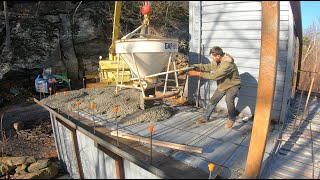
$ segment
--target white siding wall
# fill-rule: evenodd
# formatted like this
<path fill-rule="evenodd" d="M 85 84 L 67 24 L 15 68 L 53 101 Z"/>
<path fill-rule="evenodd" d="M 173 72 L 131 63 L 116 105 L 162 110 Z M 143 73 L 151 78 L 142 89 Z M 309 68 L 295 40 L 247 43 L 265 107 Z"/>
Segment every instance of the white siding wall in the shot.
<path fill-rule="evenodd" d="M 254 114 L 257 91 L 257 84 L 259 76 L 261 38 L 261 20 L 262 10 L 261 1 L 191 1 L 189 5 L 190 13 L 189 31 L 190 33 L 190 47 L 189 60 L 190 64 L 199 63 L 199 50 L 200 44 L 204 44 L 204 56 L 203 63 L 209 63 L 210 57 L 208 53 L 210 48 L 214 46 L 219 46 L 227 53 L 234 57 L 236 64 L 241 75 L 242 85 L 238 98 L 236 99 L 237 109 L 242 112 L 248 114 Z M 275 94 L 272 115 L 272 119 L 280 119 L 282 107 L 287 103 L 282 104 L 283 100 L 287 101 L 287 97 L 284 98 L 284 92 L 285 82 L 289 80 L 287 76 L 292 74 L 285 72 L 291 69 L 292 62 L 288 63 L 288 50 L 289 24 L 289 15 L 291 12 L 289 1 L 280 1 L 280 22 L 278 62 Z M 201 99 L 200 105 L 205 106 L 207 101 L 212 95 L 216 89 L 216 81 L 202 80 L 200 89 Z M 194 93 L 197 87 L 197 78 L 191 77 L 189 80 L 189 99 L 194 99 Z M 222 109 L 227 110 L 224 97 L 217 106 L 217 109 Z M 285 90 L 285 96 L 291 96 Z"/>
<path fill-rule="evenodd" d="M 292 87 L 293 86 L 292 81 L 294 73 L 295 62 L 296 58 L 296 42 L 297 37 L 295 33 L 294 27 L 294 23 L 292 11 L 290 5 L 289 8 L 289 18 L 288 41 L 288 52 L 287 61 L 286 74 L 285 76 L 286 78 L 284 86 L 284 89 L 281 113 L 280 118 L 283 121 L 287 120 L 288 114 L 288 110 L 290 106 L 291 99 Z"/>

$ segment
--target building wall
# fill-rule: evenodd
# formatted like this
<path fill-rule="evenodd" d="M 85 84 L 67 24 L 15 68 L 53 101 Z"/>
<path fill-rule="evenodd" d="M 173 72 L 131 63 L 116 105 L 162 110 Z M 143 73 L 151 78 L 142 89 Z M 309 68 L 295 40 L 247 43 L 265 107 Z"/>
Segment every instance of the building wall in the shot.
<path fill-rule="evenodd" d="M 200 63 L 199 58 L 200 46 L 204 46 L 202 62 L 208 64 L 211 60 L 209 54 L 209 50 L 214 46 L 219 46 L 227 53 L 233 56 L 241 77 L 242 85 L 238 98 L 236 98 L 236 104 L 237 110 L 249 115 L 254 114 L 259 74 L 261 39 L 261 21 L 262 10 L 261 1 L 190 1 L 189 8 L 189 25 L 190 39 L 189 64 Z M 280 20 L 279 43 L 278 63 L 275 93 L 272 114 L 272 119 L 280 119 L 281 111 L 286 104 L 281 103 L 288 98 L 283 95 L 290 96 L 284 89 L 286 85 L 286 81 L 290 79 L 291 73 L 286 74 L 291 70 L 292 63 L 291 62 L 292 58 L 288 58 L 289 25 L 293 23 L 290 22 L 289 15 L 291 12 L 289 1 L 280 1 Z M 200 94 L 201 96 L 200 105 L 205 107 L 208 100 L 217 88 L 216 81 L 201 79 L 200 88 Z M 188 86 L 188 96 L 190 101 L 195 101 L 198 78 L 190 76 Z M 221 109 L 226 110 L 225 96 L 217 105 L 217 109 Z"/>
<path fill-rule="evenodd" d="M 62 166 L 66 172 L 68 172 L 73 179 L 80 179 L 79 173 L 78 172 L 76 168 L 76 158 L 73 152 L 74 152 L 71 131 L 62 125 L 57 121 L 55 116 L 53 116 L 51 112 L 50 115 L 55 143 L 57 150 L 59 159 L 62 164 Z"/>
<path fill-rule="evenodd" d="M 94 140 L 78 130 L 76 130 L 77 142 L 73 142 L 72 137 L 71 131 L 62 124 L 58 122 L 55 116 L 50 113 L 51 120 L 56 148 L 57 146 L 58 157 L 65 171 L 68 172 L 73 179 L 79 179 L 80 177 L 77 167 L 77 165 L 74 147 L 74 143 L 78 143 L 80 159 L 81 167 L 82 165 L 83 175 L 85 179 L 116 179 L 116 171 L 115 160 L 109 156 L 99 149 L 97 147 Z M 161 179 L 158 176 L 123 158 L 124 170 L 124 175 L 125 179 Z"/>

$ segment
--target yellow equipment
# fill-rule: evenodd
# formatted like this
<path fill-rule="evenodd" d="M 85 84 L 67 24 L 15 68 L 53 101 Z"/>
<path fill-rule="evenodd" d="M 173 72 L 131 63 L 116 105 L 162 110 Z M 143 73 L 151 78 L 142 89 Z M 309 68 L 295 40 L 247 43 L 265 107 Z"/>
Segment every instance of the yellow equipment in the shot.
<path fill-rule="evenodd" d="M 102 60 L 102 58 L 100 55 L 99 66 L 99 74 L 98 74 L 100 81 L 99 83 L 94 83 L 86 84 L 86 87 L 90 88 L 91 87 L 104 86 L 111 85 L 115 85 L 117 81 L 116 79 L 117 75 L 117 71 L 118 73 L 118 82 L 122 82 L 126 85 L 132 83 L 131 78 L 131 71 L 128 65 L 121 59 L 119 59 L 119 65 L 117 57 L 118 58 L 115 51 L 115 43 L 118 38 L 120 25 L 120 18 L 122 3 L 122 1 L 115 1 L 115 6 L 113 26 L 112 41 L 112 43 L 109 49 L 109 55 L 108 59 Z M 145 1 L 145 5 L 142 8 L 142 12 L 144 15 L 144 19 L 143 23 L 144 23 L 146 27 L 149 25 L 149 13 L 151 12 L 151 8 Z M 88 75 L 83 78 L 86 79 L 93 79 L 89 77 L 94 76 L 95 75 Z M 140 30 L 144 33 L 147 32 L 147 28 L 142 28 L 144 29 Z"/>
<path fill-rule="evenodd" d="M 118 65 L 117 58 L 115 50 L 115 42 L 118 38 L 120 21 L 120 17 L 122 4 L 122 1 L 115 1 L 114 21 L 113 25 L 112 42 L 112 43 L 109 49 L 109 59 L 107 60 L 101 60 L 100 58 L 99 65 L 99 72 L 100 82 L 105 83 L 109 85 L 115 85 L 116 83 L 117 71 Z M 120 59 L 119 68 L 124 68 L 123 81 L 125 83 L 130 82 L 131 75 L 129 66 L 121 60 Z M 121 81 L 122 77 L 122 74 L 119 74 L 118 78 L 119 77 L 118 81 Z"/>
<path fill-rule="evenodd" d="M 105 83 L 109 84 L 108 85 L 116 83 L 117 71 L 118 64 L 117 61 L 104 60 L 100 60 L 99 63 L 99 72 L 100 82 Z M 120 61 L 119 66 L 121 68 L 124 66 L 123 82 L 130 82 L 131 76 L 130 69 L 128 65 L 122 61 Z M 119 73 L 118 83 L 119 82 L 122 80 L 122 73 Z"/>

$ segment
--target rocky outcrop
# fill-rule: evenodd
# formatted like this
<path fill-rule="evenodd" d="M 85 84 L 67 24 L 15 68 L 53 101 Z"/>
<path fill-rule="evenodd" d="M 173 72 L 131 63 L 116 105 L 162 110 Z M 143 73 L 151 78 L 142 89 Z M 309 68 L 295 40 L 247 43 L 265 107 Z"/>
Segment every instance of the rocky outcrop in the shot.
<path fill-rule="evenodd" d="M 113 6 L 114 2 L 102 1 L 82 1 L 79 7 L 79 1 L 8 1 L 8 11 L 10 22 L 10 35 L 12 42 L 12 47 L 11 51 L 4 51 L 5 30 L 4 15 L 0 11 L 0 81 L 20 73 L 22 78 L 28 76 L 36 76 L 42 68 L 51 67 L 54 74 L 61 74 L 66 75 L 72 79 L 82 79 L 82 75 L 98 73 L 98 66 L 99 56 L 107 57 L 111 41 L 113 25 Z M 131 9 L 139 5 L 131 2 L 125 2 L 122 9 L 120 21 L 121 24 L 119 36 L 122 36 L 136 28 L 141 24 L 141 17 L 139 12 Z M 181 31 L 173 28 L 168 28 L 168 33 L 163 35 L 167 37 L 178 38 L 181 42 L 178 50 L 186 54 L 188 50 L 187 40 L 188 38 L 188 28 L 187 24 Z M 162 28 L 163 20 L 161 17 L 154 16 L 152 23 L 157 30 L 157 24 Z M 177 26 L 181 26 L 182 22 L 178 22 Z"/>
<path fill-rule="evenodd" d="M 63 74 L 67 75 L 72 79 L 79 79 L 78 73 L 86 69 L 79 66 L 84 64 L 82 60 L 90 60 L 95 59 L 97 62 L 99 55 L 106 55 L 108 50 L 103 33 L 102 26 L 102 21 L 106 11 L 103 7 L 106 2 L 83 2 L 75 14 L 74 11 L 79 2 L 69 1 L 28 2 L 19 1 L 8 3 L 12 48 L 10 52 L 4 51 L 4 44 L 5 30 L 4 17 L 2 12 L 0 12 L 0 80 L 18 72 L 27 74 L 37 73 L 39 69 L 50 67 L 53 69 L 54 74 Z"/>
<path fill-rule="evenodd" d="M 32 156 L 27 156 L 23 157 L 4 157 L 0 158 L 0 178 L 3 176 L 9 176 L 14 179 L 51 179 L 55 177 L 57 175 L 59 170 L 59 166 L 57 162 L 54 162 L 49 159 L 41 159 L 37 160 Z"/>

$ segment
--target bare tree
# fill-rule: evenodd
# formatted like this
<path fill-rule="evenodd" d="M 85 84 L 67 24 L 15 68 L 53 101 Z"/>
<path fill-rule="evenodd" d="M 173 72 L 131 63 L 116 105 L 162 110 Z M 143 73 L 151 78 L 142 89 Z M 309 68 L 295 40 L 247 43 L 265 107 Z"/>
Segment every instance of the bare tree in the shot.
<path fill-rule="evenodd" d="M 8 12 L 7 1 L 3 1 L 4 13 L 5 18 L 6 34 L 6 40 L 5 42 L 6 48 L 8 51 L 11 47 L 10 31 L 10 27 L 9 22 Z"/>
<path fill-rule="evenodd" d="M 320 73 L 319 66 L 319 62 L 318 53 L 320 49 L 319 45 L 320 45 L 318 41 L 320 40 L 320 18 L 318 18 L 318 21 L 314 21 L 306 30 L 304 34 L 303 41 L 303 52 L 301 64 L 302 65 L 301 80 L 302 80 L 299 84 L 299 89 L 308 90 L 311 80 L 314 76 L 315 80 L 315 84 L 313 87 L 312 91 L 315 92 L 320 92 L 320 88 L 319 87 L 320 83 L 320 79 L 319 77 Z"/>

